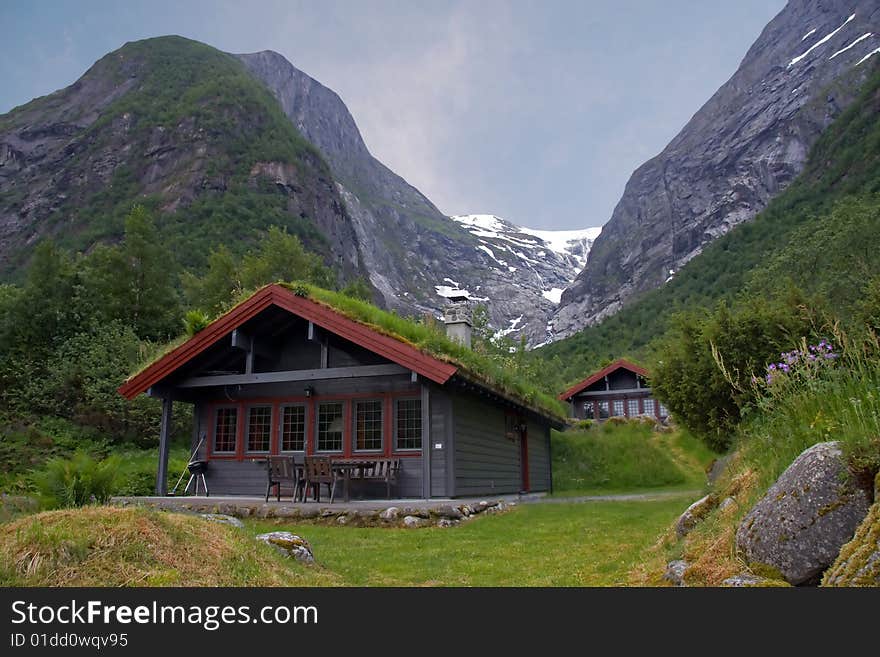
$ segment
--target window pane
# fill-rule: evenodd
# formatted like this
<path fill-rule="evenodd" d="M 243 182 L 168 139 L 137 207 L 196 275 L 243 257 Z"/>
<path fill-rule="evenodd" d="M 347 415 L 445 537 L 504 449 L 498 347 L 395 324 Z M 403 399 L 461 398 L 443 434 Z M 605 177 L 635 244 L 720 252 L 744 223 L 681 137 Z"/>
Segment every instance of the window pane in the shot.
<path fill-rule="evenodd" d="M 643 402 L 644 409 L 644 413 L 648 415 L 655 416 L 655 401 L 651 398 L 646 398 Z"/>
<path fill-rule="evenodd" d="M 397 412 L 396 441 L 397 449 L 420 449 L 422 445 L 421 436 L 422 432 L 421 409 L 421 399 L 397 400 Z"/>
<path fill-rule="evenodd" d="M 586 402 L 583 404 L 584 416 L 585 419 L 594 419 L 594 407 L 593 402 Z"/>
<path fill-rule="evenodd" d="M 247 452 L 268 452 L 270 448 L 271 422 L 271 418 L 272 410 L 271 406 L 260 406 L 248 408 Z"/>
<path fill-rule="evenodd" d="M 341 451 L 343 443 L 343 405 L 340 401 L 331 403 L 322 403 L 318 405 L 318 426 L 317 451 Z"/>
<path fill-rule="evenodd" d="M 237 408 L 221 408 L 217 410 L 216 418 L 214 442 L 214 452 L 234 452 L 236 448 Z"/>
<path fill-rule="evenodd" d="M 281 451 L 303 451 L 305 443 L 305 406 L 287 406 L 282 408 L 281 441 Z"/>
<path fill-rule="evenodd" d="M 660 416 L 663 417 L 668 417 L 669 414 L 667 408 L 661 403 L 659 407 L 660 411 Z"/>
<path fill-rule="evenodd" d="M 609 402 L 605 401 L 598 402 L 599 406 L 599 419 L 605 419 L 609 417 Z"/>
<path fill-rule="evenodd" d="M 356 438 L 355 445 L 355 450 L 382 450 L 382 401 L 358 401 L 355 405 L 355 434 Z"/>
<path fill-rule="evenodd" d="M 629 399 L 628 402 L 628 415 L 631 417 L 635 417 L 639 415 L 639 403 L 637 399 Z"/>
<path fill-rule="evenodd" d="M 613 400 L 613 414 L 616 416 L 624 416 L 624 404 L 623 400 Z"/>

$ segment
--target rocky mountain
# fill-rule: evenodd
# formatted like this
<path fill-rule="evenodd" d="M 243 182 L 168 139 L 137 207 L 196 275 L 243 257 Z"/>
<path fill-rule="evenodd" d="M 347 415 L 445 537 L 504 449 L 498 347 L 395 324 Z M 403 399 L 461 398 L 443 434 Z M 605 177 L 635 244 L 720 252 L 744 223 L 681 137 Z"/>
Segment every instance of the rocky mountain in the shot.
<path fill-rule="evenodd" d="M 270 89 L 293 124 L 324 155 L 332 170 L 340 194 L 357 233 L 358 246 L 371 283 L 380 294 L 383 305 L 407 313 L 440 313 L 445 302 L 443 292 L 457 286 L 488 306 L 493 327 L 516 338 L 524 333 L 532 345 L 549 340 L 547 325 L 562 292 L 583 265 L 596 229 L 564 233 L 530 231 L 496 218 L 446 217 L 422 194 L 370 154 L 350 112 L 338 95 L 289 63 L 278 53 L 267 51 L 236 56 Z M 561 240 L 563 245 L 557 249 L 541 240 Z"/>
<path fill-rule="evenodd" d="M 299 234 L 310 248 L 323 254 L 345 280 L 362 271 L 355 230 L 322 155 L 295 130 L 264 86 L 252 78 L 237 60 L 206 45 L 176 36 L 130 43 L 102 58 L 71 86 L 23 105 L 0 117 L 0 272 L 12 277 L 24 266 L 35 242 L 48 235 L 69 248 L 88 249 L 97 241 L 111 241 L 121 236 L 123 219 L 136 201 L 156 208 L 162 231 L 182 263 L 197 267 L 216 244 L 225 243 L 235 250 L 253 240 L 257 231 L 275 223 Z"/>
<path fill-rule="evenodd" d="M 492 260 L 491 273 L 504 277 L 535 299 L 543 298 L 539 309 L 542 313 L 559 303 L 563 289 L 573 281 L 585 264 L 592 244 L 601 229 L 597 227 L 578 230 L 558 231 L 538 230 L 517 226 L 495 215 L 463 215 L 450 217 L 464 227 L 478 240 L 477 249 Z M 533 324 L 535 309 L 508 318 L 508 325 L 498 326 L 497 334 L 517 337 L 522 329 Z M 476 300 L 492 300 L 506 291 L 494 285 L 495 275 L 466 291 Z M 445 295 L 467 287 L 449 277 L 444 277 L 444 284 L 436 287 L 438 294 Z M 546 326 L 543 338 L 537 328 L 529 332 L 533 346 L 540 346 L 554 337 Z M 541 338 L 536 344 L 534 338 Z"/>
<path fill-rule="evenodd" d="M 734 74 L 695 115 L 662 152 L 634 171 L 616 208 L 593 245 L 586 267 L 562 294 L 560 308 L 550 323 L 558 338 L 612 315 L 641 292 L 661 286 L 710 242 L 753 217 L 803 170 L 808 151 L 825 128 L 852 102 L 869 69 L 864 63 L 880 52 L 880 2 L 876 0 L 791 0 L 763 31 Z"/>
<path fill-rule="evenodd" d="M 503 223 L 503 234 L 520 242 L 522 256 L 513 253 L 504 256 L 511 264 L 502 267 L 489 250 L 503 251 L 496 238 L 473 234 L 473 227 L 445 216 L 422 194 L 370 154 L 351 115 L 340 97 L 272 51 L 233 56 L 182 37 L 162 37 L 127 44 L 99 60 L 73 85 L 0 115 L 0 276 L 19 276 L 35 243 L 47 235 L 69 248 L 86 250 L 98 242 L 119 239 L 124 215 L 135 201 L 156 209 L 160 227 L 181 262 L 198 270 L 211 249 L 222 243 L 241 252 L 269 225 L 283 225 L 334 266 L 343 281 L 362 275 L 370 280 L 380 304 L 407 314 L 439 313 L 446 303 L 440 291 L 453 280 L 488 303 L 492 326 L 537 343 L 548 340 L 547 324 L 560 294 L 582 265 L 589 243 L 581 241 L 556 253 L 540 234 Z"/>

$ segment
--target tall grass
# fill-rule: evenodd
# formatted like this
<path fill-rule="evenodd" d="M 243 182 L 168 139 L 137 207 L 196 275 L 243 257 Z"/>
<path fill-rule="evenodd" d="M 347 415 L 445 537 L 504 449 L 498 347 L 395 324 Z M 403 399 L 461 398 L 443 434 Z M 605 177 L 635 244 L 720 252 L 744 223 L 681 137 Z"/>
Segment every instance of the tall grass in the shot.
<path fill-rule="evenodd" d="M 874 339 L 861 343 L 851 341 L 841 331 L 835 331 L 835 341 L 840 355 L 831 366 L 819 368 L 804 367 L 776 377 L 772 384 L 765 387 L 757 405 L 741 428 L 738 442 L 744 463 L 758 473 L 760 487 L 767 488 L 802 451 L 819 442 L 839 441 L 848 461 L 853 475 L 860 479 L 871 480 L 880 467 L 880 352 Z"/>

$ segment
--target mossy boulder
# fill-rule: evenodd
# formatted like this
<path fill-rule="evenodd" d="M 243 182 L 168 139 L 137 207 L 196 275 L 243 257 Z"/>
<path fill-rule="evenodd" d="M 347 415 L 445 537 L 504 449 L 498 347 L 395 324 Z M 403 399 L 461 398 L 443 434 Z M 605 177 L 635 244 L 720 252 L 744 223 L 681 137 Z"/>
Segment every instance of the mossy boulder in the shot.
<path fill-rule="evenodd" d="M 870 502 L 867 491 L 857 487 L 849 480 L 845 460 L 838 444 L 831 442 L 816 444 L 799 455 L 743 519 L 736 532 L 736 546 L 747 563 L 764 565 L 776 569 L 786 581 L 794 585 L 817 584 L 821 575 L 836 559 L 843 545 L 849 541 L 868 512 Z"/>
<path fill-rule="evenodd" d="M 842 548 L 837 559 L 823 576 L 822 586 L 880 586 L 880 502 L 875 502 L 867 516 L 857 530 L 853 539 Z"/>
<path fill-rule="evenodd" d="M 675 530 L 678 537 L 682 538 L 692 531 L 709 513 L 717 507 L 718 503 L 717 497 L 713 494 L 709 494 L 690 505 L 678 519 L 675 526 Z"/>
<path fill-rule="evenodd" d="M 290 532 L 284 531 L 276 531 L 256 536 L 256 539 L 265 543 L 273 547 L 285 557 L 293 558 L 301 563 L 313 564 L 315 560 L 311 546 L 307 540 Z"/>

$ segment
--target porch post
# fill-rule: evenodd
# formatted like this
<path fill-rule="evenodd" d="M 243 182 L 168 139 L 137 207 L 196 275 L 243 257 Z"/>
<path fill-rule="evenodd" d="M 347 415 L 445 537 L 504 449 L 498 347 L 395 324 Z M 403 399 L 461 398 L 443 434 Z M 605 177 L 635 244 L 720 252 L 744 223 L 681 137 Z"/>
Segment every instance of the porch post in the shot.
<path fill-rule="evenodd" d="M 431 495 L 431 455 L 430 432 L 430 410 L 429 405 L 430 401 L 429 388 L 424 382 L 421 386 L 421 434 L 423 465 L 423 495 L 426 500 L 430 499 Z"/>
<path fill-rule="evenodd" d="M 170 440 L 170 434 L 172 422 L 173 401 L 170 396 L 162 397 L 162 412 L 159 442 L 159 455 L 155 493 L 159 496 L 165 496 L 167 491 L 167 476 Z"/>

